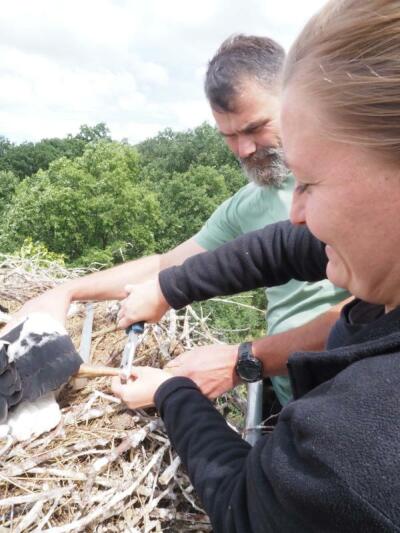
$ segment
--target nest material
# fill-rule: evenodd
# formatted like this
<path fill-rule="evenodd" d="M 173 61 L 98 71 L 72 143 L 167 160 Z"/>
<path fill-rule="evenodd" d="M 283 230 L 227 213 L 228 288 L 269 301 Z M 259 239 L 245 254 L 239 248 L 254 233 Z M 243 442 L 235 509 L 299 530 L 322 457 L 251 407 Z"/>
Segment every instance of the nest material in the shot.
<path fill-rule="evenodd" d="M 31 441 L 20 443 L 0 441 L 0 533 L 45 532 L 59 533 L 85 531 L 90 532 L 211 532 L 210 523 L 197 500 L 190 482 L 168 440 L 161 421 L 154 410 L 130 411 L 110 394 L 108 377 L 69 383 L 62 391 L 59 400 L 63 415 L 61 424 L 52 431 Z M 136 363 L 162 367 L 170 358 L 196 345 L 217 341 L 208 329 L 206 321 L 189 308 L 181 315 L 172 314 L 158 326 L 147 326 L 146 334 L 136 356 Z M 0 255 L 0 303 L 12 312 L 29 298 L 71 277 L 82 275 L 83 271 L 72 271 L 58 265 L 32 259 L 19 259 Z M 116 329 L 115 317 L 106 303 L 95 304 L 91 351 L 91 363 L 118 366 L 126 339 L 125 333 Z M 78 314 L 68 320 L 67 327 L 78 349 L 85 312 L 83 304 Z M 244 407 L 239 398 L 235 408 L 236 412 Z M 219 405 L 226 410 L 227 402 Z"/>

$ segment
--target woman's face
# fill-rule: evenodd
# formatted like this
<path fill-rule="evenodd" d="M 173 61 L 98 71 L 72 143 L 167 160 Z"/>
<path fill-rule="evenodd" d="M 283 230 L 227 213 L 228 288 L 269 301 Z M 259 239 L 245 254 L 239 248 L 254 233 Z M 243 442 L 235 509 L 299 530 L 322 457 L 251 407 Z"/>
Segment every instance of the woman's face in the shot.
<path fill-rule="evenodd" d="M 327 244 L 326 252 L 328 257 L 327 276 L 336 285 L 347 289 L 356 296 L 370 302 L 384 304 L 390 307 L 400 306 L 400 167 L 384 161 L 376 152 L 348 143 L 328 139 L 324 133 L 328 129 L 329 119 L 318 107 L 315 98 L 310 98 L 294 86 L 289 86 L 284 93 L 282 112 L 282 140 L 287 163 L 295 174 L 297 182 L 292 204 L 291 219 L 294 224 L 306 224 L 314 235 Z"/>

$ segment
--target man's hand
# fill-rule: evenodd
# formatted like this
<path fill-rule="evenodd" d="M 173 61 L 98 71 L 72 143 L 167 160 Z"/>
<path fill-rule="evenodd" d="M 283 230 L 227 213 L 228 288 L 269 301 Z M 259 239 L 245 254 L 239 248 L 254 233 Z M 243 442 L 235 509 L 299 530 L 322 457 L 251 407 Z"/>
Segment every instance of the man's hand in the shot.
<path fill-rule="evenodd" d="M 138 285 L 129 285 L 125 286 L 125 291 L 130 295 L 122 301 L 120 310 L 118 314 L 118 328 L 125 328 L 133 323 L 141 321 L 154 322 L 158 322 L 170 307 L 164 297 L 161 290 L 158 279 L 153 279 Z"/>
<path fill-rule="evenodd" d="M 40 295 L 27 301 L 17 312 L 13 313 L 12 318 L 1 331 L 0 334 L 3 335 L 12 329 L 20 322 L 22 318 L 36 312 L 45 313 L 49 315 L 60 322 L 65 325 L 67 314 L 71 301 L 71 297 L 68 291 L 62 286 L 47 291 Z"/>
<path fill-rule="evenodd" d="M 126 384 L 122 384 L 119 377 L 114 377 L 112 380 L 111 389 L 116 396 L 122 399 L 125 404 L 131 409 L 135 409 L 145 407 L 149 407 L 154 405 L 154 396 L 160 385 L 172 377 L 171 373 L 159 369 L 148 367 L 132 367 L 131 377 Z"/>
<path fill-rule="evenodd" d="M 235 367 L 237 359 L 238 345 L 224 345 L 216 344 L 206 346 L 198 347 L 190 351 L 185 352 L 166 365 L 165 369 L 177 376 L 185 376 L 193 380 L 205 395 L 212 399 L 226 392 L 236 386 L 240 381 L 235 371 Z"/>

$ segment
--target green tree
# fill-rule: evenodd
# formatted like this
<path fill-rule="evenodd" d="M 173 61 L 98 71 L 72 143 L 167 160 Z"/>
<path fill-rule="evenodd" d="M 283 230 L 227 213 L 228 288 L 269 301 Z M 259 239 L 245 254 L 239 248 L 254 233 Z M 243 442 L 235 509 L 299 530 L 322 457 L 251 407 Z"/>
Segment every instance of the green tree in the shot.
<path fill-rule="evenodd" d="M 101 122 L 92 127 L 85 124 L 81 126 L 79 132 L 75 138 L 83 141 L 86 143 L 92 142 L 96 142 L 100 140 L 107 140 L 111 141 L 110 131 L 105 123 Z"/>
<path fill-rule="evenodd" d="M 3 136 L 0 136 L 0 158 L 2 158 L 8 151 L 13 145 L 12 144 L 8 139 Z"/>
<path fill-rule="evenodd" d="M 223 177 L 226 187 L 228 191 L 229 195 L 233 195 L 242 187 L 248 182 L 244 175 L 242 170 L 238 165 L 230 166 L 232 165 L 225 164 L 225 165 L 218 167 L 218 171 Z"/>
<path fill-rule="evenodd" d="M 0 171 L 0 213 L 1 215 L 11 202 L 17 186 L 19 182 L 19 180 L 12 172 L 8 171 Z"/>
<path fill-rule="evenodd" d="M 156 195 L 138 181 L 138 156 L 136 150 L 129 146 L 103 140 L 95 144 L 88 144 L 83 155 L 72 161 L 64 157 L 51 163 L 47 171 L 40 171 L 19 184 L 11 204 L 4 214 L 1 230 L 1 246 L 3 250 L 12 251 L 19 248 L 28 236 L 35 242 L 43 243 L 49 251 L 65 255 L 67 261 L 79 262 L 82 258 L 93 257 L 94 251 L 102 251 L 102 257 L 112 261 L 122 259 L 119 249 L 125 248 L 125 258 L 136 257 L 153 252 L 155 246 L 154 235 L 159 225 L 159 207 Z"/>
<path fill-rule="evenodd" d="M 111 140 L 107 126 L 103 122 L 91 127 L 86 125 L 82 125 L 79 132 L 76 136 L 68 135 L 64 138 L 57 138 L 43 139 L 37 143 L 30 142 L 26 142 L 16 145 L 4 138 L 0 138 L 0 170 L 6 170 L 11 171 L 21 180 L 38 172 L 39 169 L 47 170 L 51 162 L 62 157 L 73 159 L 82 155 L 87 144 L 91 142 L 97 142 L 101 140 Z"/>
<path fill-rule="evenodd" d="M 0 170 L 6 170 L 11 171 L 21 180 L 36 173 L 39 169 L 46 170 L 51 162 L 63 156 L 73 158 L 83 154 L 85 146 L 84 141 L 72 137 L 68 137 L 64 139 L 44 139 L 37 143 L 28 142 L 17 145 L 11 145 L 0 158 Z"/>
<path fill-rule="evenodd" d="M 157 235 L 157 248 L 161 251 L 165 251 L 193 235 L 201 226 L 221 202 L 242 187 L 246 182 L 238 163 L 218 131 L 207 123 L 204 123 L 197 128 L 183 132 L 176 132 L 170 129 L 166 129 L 153 138 L 147 140 L 137 146 L 140 155 L 141 167 L 140 175 L 144 182 L 158 193 L 162 212 L 163 225 Z"/>
<path fill-rule="evenodd" d="M 143 167 L 145 172 L 157 179 L 170 175 L 174 172 L 187 172 L 191 166 L 198 164 L 218 168 L 224 165 L 237 166 L 235 158 L 227 147 L 225 142 L 217 130 L 207 123 L 203 124 L 195 129 L 182 132 L 175 132 L 168 128 L 161 132 L 155 137 L 138 144 L 137 148 L 140 154 Z"/>
<path fill-rule="evenodd" d="M 157 246 L 162 251 L 166 251 L 194 235 L 215 209 L 229 194 L 223 175 L 217 170 L 211 167 L 198 165 L 190 168 L 186 173 L 174 173 L 159 194 L 159 198 L 164 225 L 157 234 Z"/>

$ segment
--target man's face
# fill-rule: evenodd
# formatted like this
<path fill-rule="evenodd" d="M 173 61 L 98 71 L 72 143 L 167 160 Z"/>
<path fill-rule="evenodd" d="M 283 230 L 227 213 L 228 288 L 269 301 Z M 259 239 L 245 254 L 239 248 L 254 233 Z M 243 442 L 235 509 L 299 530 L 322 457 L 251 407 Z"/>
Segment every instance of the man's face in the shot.
<path fill-rule="evenodd" d="M 280 102 L 277 90 L 268 90 L 257 82 L 244 82 L 235 100 L 235 112 L 221 112 L 211 109 L 219 131 L 224 137 L 229 147 L 238 158 L 248 178 L 259 186 L 267 185 L 280 186 L 285 180 L 287 176 L 287 170 L 283 162 L 279 131 L 279 118 Z"/>

